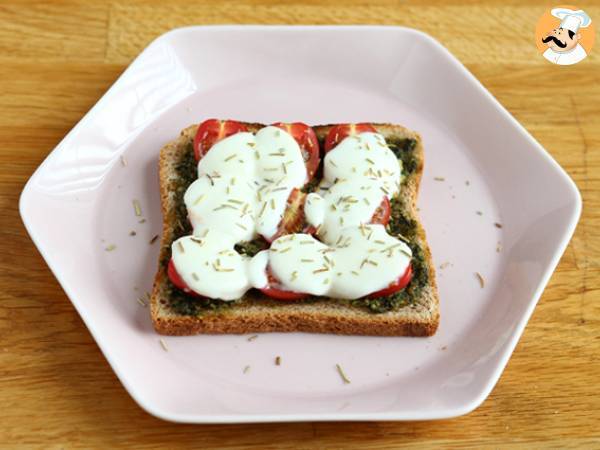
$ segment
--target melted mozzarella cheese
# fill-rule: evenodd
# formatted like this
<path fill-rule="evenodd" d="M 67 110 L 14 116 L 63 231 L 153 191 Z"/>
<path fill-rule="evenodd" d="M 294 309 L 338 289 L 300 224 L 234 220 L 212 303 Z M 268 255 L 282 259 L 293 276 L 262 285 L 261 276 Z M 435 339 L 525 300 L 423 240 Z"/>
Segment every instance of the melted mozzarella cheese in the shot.
<path fill-rule="evenodd" d="M 268 238 L 276 233 L 291 191 L 302 186 L 306 180 L 306 171 L 300 148 L 291 135 L 277 127 L 265 127 L 256 133 L 238 133 L 216 143 L 198 163 L 198 178 L 183 195 L 195 235 L 178 239 L 172 246 L 173 262 L 181 278 L 194 291 L 206 297 L 231 300 L 241 297 L 250 287 L 263 288 L 268 286 L 267 270 L 279 281 L 282 289 L 335 298 L 356 299 L 385 288 L 405 273 L 411 258 L 410 248 L 403 242 L 387 234 L 383 225 L 367 225 L 385 196 L 392 197 L 398 193 L 402 168 L 380 134 L 364 133 L 346 138 L 324 158 L 324 176 L 319 192 L 307 195 L 304 211 L 307 221 L 318 229 L 320 241 L 307 234 L 294 234 L 281 237 L 274 241 L 270 249 L 249 258 L 234 251 L 236 242 L 252 240 L 258 233 Z"/>
<path fill-rule="evenodd" d="M 249 241 L 257 235 L 254 221 L 255 193 L 253 189 L 248 186 L 244 179 L 238 176 L 236 181 L 232 183 L 234 179 L 233 175 L 225 173 L 216 177 L 204 175 L 201 176 L 189 186 L 184 195 L 184 201 L 186 205 L 189 219 L 194 229 L 216 229 L 225 234 L 229 235 L 234 242 Z"/>
<path fill-rule="evenodd" d="M 399 161 L 386 144 L 382 134 L 366 132 L 360 134 L 346 137 L 343 141 L 326 154 L 324 162 L 324 183 L 331 186 L 336 180 L 353 179 L 358 185 L 366 179 L 377 181 L 390 199 L 399 192 L 402 168 Z"/>
<path fill-rule="evenodd" d="M 291 234 L 279 238 L 273 242 L 269 250 L 269 267 L 273 274 L 280 282 L 285 290 L 307 293 L 314 295 L 326 295 L 330 288 L 331 277 L 326 275 L 322 269 L 327 262 L 329 247 L 307 234 Z"/>
<path fill-rule="evenodd" d="M 380 206 L 386 195 L 381 191 L 379 182 L 369 179 L 363 179 L 358 185 L 353 178 L 346 180 L 341 180 L 332 185 L 323 197 L 314 193 L 309 194 L 305 207 L 305 214 L 309 223 L 317 228 L 319 238 L 329 244 L 335 244 L 346 227 L 353 227 L 370 222 L 376 210 Z"/>
<path fill-rule="evenodd" d="M 345 228 L 370 223 L 374 214 L 385 197 L 391 198 L 397 194 L 399 190 L 402 169 L 401 164 L 393 153 L 387 146 L 383 137 L 377 133 L 368 132 L 347 137 L 327 154 L 324 161 L 324 176 L 318 193 L 309 194 L 305 207 L 305 214 L 308 222 L 318 229 L 318 237 L 328 244 L 336 243 Z"/>
<path fill-rule="evenodd" d="M 255 135 L 245 132 L 235 134 L 216 143 L 200 160 L 198 164 L 199 179 L 188 188 L 185 197 L 192 224 L 202 221 L 221 224 L 242 240 L 250 240 L 258 233 L 268 238 L 274 236 L 285 211 L 287 201 L 292 189 L 301 187 L 306 181 L 307 173 L 299 145 L 289 133 L 276 127 L 269 126 L 259 130 Z M 205 208 L 201 202 L 195 206 L 192 202 L 203 194 L 213 199 Z M 247 205 L 244 215 L 234 212 L 236 206 L 240 210 Z M 242 232 L 234 228 L 240 224 L 239 218 L 246 229 Z M 213 207 L 212 211 L 207 209 Z"/>
<path fill-rule="evenodd" d="M 173 261 L 179 275 L 189 288 L 200 295 L 212 298 L 226 300 L 234 300 L 240 298 L 251 286 L 249 276 L 250 260 L 251 259 L 234 251 L 234 239 L 230 234 L 221 232 L 216 229 L 212 228 L 203 230 L 199 235 L 191 236 L 185 236 L 173 242 L 171 250 Z"/>
<path fill-rule="evenodd" d="M 241 297 L 251 286 L 264 287 L 267 282 L 265 271 L 267 263 L 264 256 L 257 255 L 253 260 L 234 252 L 234 243 L 251 240 L 260 234 L 268 238 L 274 236 L 285 211 L 288 198 L 292 190 L 303 185 L 307 175 L 300 147 L 290 134 L 276 127 L 265 127 L 257 132 L 256 136 L 246 132 L 238 133 L 216 143 L 198 162 L 198 179 L 189 186 L 184 195 L 188 216 L 197 236 L 209 231 L 201 246 L 193 237 L 182 238 L 173 243 L 173 262 L 179 275 L 193 291 L 208 297 L 229 300 Z M 226 270 L 212 264 L 216 261 L 222 263 Z M 232 258 L 229 266 L 224 265 L 228 258 Z M 184 246 L 186 252 L 180 252 L 180 245 Z"/>
<path fill-rule="evenodd" d="M 328 246 L 306 234 L 297 234 L 284 236 L 274 241 L 269 252 L 269 267 L 282 286 L 287 290 L 337 298 L 356 299 L 385 288 L 398 279 L 406 270 L 411 259 L 411 250 L 405 243 L 387 234 L 383 225 L 360 226 L 346 227 L 340 237 L 339 245 Z"/>

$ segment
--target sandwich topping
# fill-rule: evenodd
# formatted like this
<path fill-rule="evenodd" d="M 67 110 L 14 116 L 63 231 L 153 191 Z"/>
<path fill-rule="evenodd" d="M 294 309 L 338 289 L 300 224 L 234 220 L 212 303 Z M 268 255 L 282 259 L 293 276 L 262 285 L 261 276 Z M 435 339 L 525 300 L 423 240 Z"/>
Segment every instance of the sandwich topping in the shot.
<path fill-rule="evenodd" d="M 388 234 L 385 228 L 390 216 L 390 199 L 399 194 L 402 166 L 381 135 L 368 124 L 332 127 L 327 140 L 322 179 L 316 192 L 306 195 L 299 191 L 313 176 L 319 163 L 318 143 L 312 129 L 303 124 L 277 124 L 265 127 L 253 134 L 236 122 L 209 120 L 200 125 L 194 144 L 198 165 L 198 178 L 187 189 L 184 199 L 194 234 L 173 241 L 168 273 L 174 285 L 192 295 L 223 300 L 236 300 L 251 288 L 261 289 L 268 296 L 284 300 L 300 299 L 312 296 L 349 299 L 388 294 L 404 288 L 411 279 L 411 250 L 404 242 Z M 235 244 L 255 239 L 259 234 L 272 244 L 251 258 L 235 251 Z"/>

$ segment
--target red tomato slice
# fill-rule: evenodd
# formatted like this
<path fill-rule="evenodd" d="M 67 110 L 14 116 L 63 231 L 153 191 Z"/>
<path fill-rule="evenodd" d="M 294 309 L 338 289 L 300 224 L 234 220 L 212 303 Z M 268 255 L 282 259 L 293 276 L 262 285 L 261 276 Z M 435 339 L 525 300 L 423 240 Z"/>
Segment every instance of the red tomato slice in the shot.
<path fill-rule="evenodd" d="M 276 234 L 270 238 L 264 237 L 269 243 L 284 235 L 301 232 L 305 221 L 304 216 L 304 203 L 307 195 L 295 187 L 290 193 L 286 205 L 284 215 L 279 224 Z"/>
<path fill-rule="evenodd" d="M 389 199 L 384 195 L 382 202 L 375 211 L 373 215 L 370 224 L 380 224 L 387 225 L 389 221 L 390 217 L 391 208 Z"/>
<path fill-rule="evenodd" d="M 280 300 L 284 300 L 288 301 L 306 299 L 310 294 L 304 293 L 291 291 L 280 289 L 281 285 L 278 279 L 274 276 L 269 268 L 267 268 L 267 274 L 268 282 L 268 286 L 259 290 L 269 297 Z"/>
<path fill-rule="evenodd" d="M 277 122 L 271 125 L 280 128 L 292 135 L 299 145 L 302 152 L 302 155 L 306 166 L 307 174 L 306 182 L 310 181 L 313 177 L 319 165 L 320 160 L 319 151 L 319 144 L 315 133 L 313 129 L 302 122 L 288 123 Z"/>
<path fill-rule="evenodd" d="M 359 134 L 365 132 L 376 132 L 376 130 L 370 123 L 359 123 L 357 124 L 341 124 L 333 126 L 328 133 L 325 140 L 324 149 L 326 153 L 336 146 L 344 139 L 349 136 Z"/>
<path fill-rule="evenodd" d="M 183 291 L 187 294 L 197 297 L 204 298 L 198 294 L 189 288 L 189 287 L 182 278 L 181 278 L 176 269 L 172 258 L 169 260 L 167 272 L 169 278 L 174 285 L 179 289 Z"/>
<path fill-rule="evenodd" d="M 375 298 L 389 295 L 399 291 L 405 288 L 411 280 L 413 275 L 412 264 L 409 264 L 404 274 L 385 288 L 381 290 L 377 291 L 373 293 L 368 296 L 370 298 Z"/>
<path fill-rule="evenodd" d="M 198 128 L 193 143 L 194 153 L 197 161 L 217 142 L 223 139 L 239 132 L 248 131 L 245 125 L 233 120 L 228 120 L 208 119 L 201 123 Z"/>

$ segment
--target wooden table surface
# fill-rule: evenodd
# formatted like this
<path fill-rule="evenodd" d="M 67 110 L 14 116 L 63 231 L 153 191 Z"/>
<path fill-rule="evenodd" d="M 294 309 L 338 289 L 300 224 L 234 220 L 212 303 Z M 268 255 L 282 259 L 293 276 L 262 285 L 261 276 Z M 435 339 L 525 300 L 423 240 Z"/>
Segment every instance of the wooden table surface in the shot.
<path fill-rule="evenodd" d="M 537 19 L 551 3 L 525 0 L 480 2 L 462 1 L 391 2 L 350 0 L 299 2 L 258 1 L 200 2 L 190 0 L 85 2 L 73 0 L 51 2 L 2 0 L 0 8 L 0 447 L 93 448 L 108 446 L 233 448 L 394 448 L 402 446 L 499 447 L 600 447 L 600 43 L 585 61 L 573 67 L 554 67 L 536 54 L 533 35 Z M 574 178 L 584 198 L 583 215 L 574 237 L 542 297 L 507 368 L 490 397 L 473 413 L 453 420 L 405 423 L 307 423 L 207 426 L 178 425 L 164 422 L 143 412 L 126 393 L 71 304 L 25 232 L 18 213 L 18 199 L 25 182 L 50 151 L 102 95 L 142 48 L 166 30 L 184 25 L 221 23 L 312 24 L 387 24 L 412 26 L 431 34 L 459 58 Z M 600 5 L 581 4 L 600 26 Z"/>

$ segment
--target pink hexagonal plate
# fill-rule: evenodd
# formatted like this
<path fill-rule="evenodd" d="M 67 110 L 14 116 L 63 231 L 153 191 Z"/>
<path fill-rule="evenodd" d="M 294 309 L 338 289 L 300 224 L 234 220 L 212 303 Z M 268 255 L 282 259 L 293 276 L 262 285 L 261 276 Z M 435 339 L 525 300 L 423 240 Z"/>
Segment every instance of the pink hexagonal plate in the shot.
<path fill-rule="evenodd" d="M 581 210 L 581 197 L 569 176 L 452 55 L 428 35 L 405 28 L 365 26 L 342 27 L 222 26 L 179 28 L 160 37 L 147 47 L 95 106 L 59 144 L 30 179 L 21 196 L 20 209 L 27 230 L 127 390 L 145 410 L 167 420 L 196 423 L 319 420 L 403 420 L 445 418 L 467 413 L 479 405 L 494 387 L 574 229 Z M 264 334 L 249 342 L 246 336 L 165 337 L 165 352 L 151 326 L 149 311 L 135 300 L 151 287 L 159 246 L 148 241 L 162 229 L 156 168 L 159 149 L 188 125 L 213 116 L 256 122 L 303 121 L 312 124 L 366 121 L 401 123 L 423 134 L 427 160 L 419 203 L 438 272 L 441 302 L 441 327 L 432 338 L 390 338 L 301 334 Z M 139 199 L 145 223 L 133 213 L 132 199 Z M 338 362 L 352 382 L 344 384 L 335 369 Z M 475 272 L 481 273 L 486 284 L 482 289 Z M 274 357 L 281 356 L 281 366 L 274 365 Z"/>

